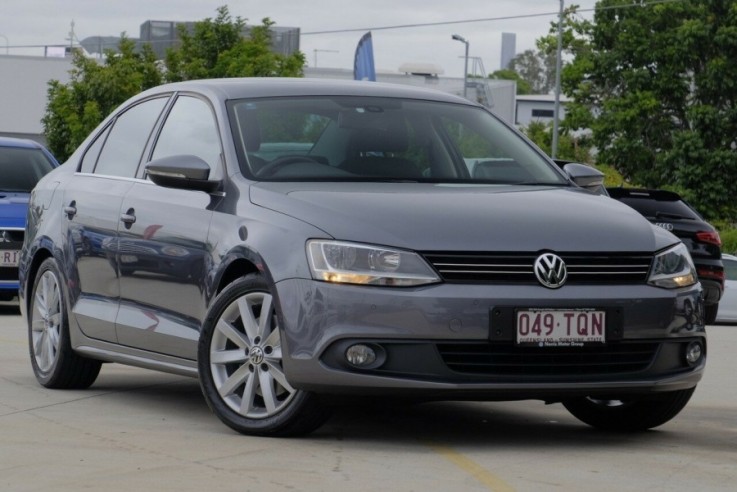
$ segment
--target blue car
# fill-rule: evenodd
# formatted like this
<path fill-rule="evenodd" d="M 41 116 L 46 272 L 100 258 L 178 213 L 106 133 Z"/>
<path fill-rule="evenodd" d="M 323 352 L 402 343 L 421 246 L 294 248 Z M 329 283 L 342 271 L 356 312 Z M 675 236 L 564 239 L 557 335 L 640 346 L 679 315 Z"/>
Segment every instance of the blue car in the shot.
<path fill-rule="evenodd" d="M 57 161 L 45 147 L 31 140 L 0 137 L 0 302 L 10 301 L 17 297 L 19 284 L 18 279 L 18 262 L 24 237 L 28 204 L 31 192 L 40 178 L 59 165 Z"/>

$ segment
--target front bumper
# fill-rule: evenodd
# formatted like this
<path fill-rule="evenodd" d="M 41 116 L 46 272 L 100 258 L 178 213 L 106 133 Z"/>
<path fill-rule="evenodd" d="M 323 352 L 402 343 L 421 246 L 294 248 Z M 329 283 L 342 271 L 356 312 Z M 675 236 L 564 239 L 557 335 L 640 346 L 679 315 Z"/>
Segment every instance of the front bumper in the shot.
<path fill-rule="evenodd" d="M 648 286 L 569 286 L 555 291 L 531 285 L 474 285 L 442 284 L 410 289 L 393 289 L 332 284 L 302 279 L 293 279 L 277 283 L 283 338 L 283 363 L 289 382 L 295 387 L 322 393 L 393 394 L 438 398 L 519 399 L 533 398 L 553 399 L 576 395 L 606 395 L 678 390 L 695 386 L 703 372 L 705 356 L 693 366 L 684 361 L 686 348 L 690 342 L 702 343 L 704 355 L 707 351 L 700 286 L 671 291 Z M 520 348 L 514 344 L 514 317 L 507 315 L 516 308 L 591 308 L 607 310 L 609 323 L 605 346 L 577 348 Z M 352 366 L 344 359 L 347 347 L 358 342 L 371 345 L 380 354 L 379 364 L 360 369 Z"/>

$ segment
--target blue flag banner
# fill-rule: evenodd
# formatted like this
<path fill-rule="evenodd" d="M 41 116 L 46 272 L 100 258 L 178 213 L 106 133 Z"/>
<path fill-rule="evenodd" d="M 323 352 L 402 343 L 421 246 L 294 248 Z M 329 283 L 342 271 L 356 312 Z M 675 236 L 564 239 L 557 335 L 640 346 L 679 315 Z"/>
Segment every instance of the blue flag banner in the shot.
<path fill-rule="evenodd" d="M 354 80 L 361 80 L 376 81 L 376 75 L 375 71 L 373 49 L 371 32 L 367 32 L 360 40 L 355 51 L 354 68 Z"/>

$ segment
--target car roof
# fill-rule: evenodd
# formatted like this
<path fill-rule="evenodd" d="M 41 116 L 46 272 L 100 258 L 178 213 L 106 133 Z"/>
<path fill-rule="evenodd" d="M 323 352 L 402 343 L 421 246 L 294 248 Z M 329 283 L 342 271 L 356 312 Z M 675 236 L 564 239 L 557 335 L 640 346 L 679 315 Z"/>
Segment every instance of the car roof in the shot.
<path fill-rule="evenodd" d="M 10 137 L 0 137 L 0 147 L 28 148 L 38 149 L 42 149 L 44 147 L 42 145 L 34 141 L 29 139 L 25 139 Z"/>
<path fill-rule="evenodd" d="M 148 91 L 142 95 L 173 91 L 193 91 L 206 93 L 219 94 L 220 98 L 225 100 L 249 98 L 291 96 L 364 96 L 410 98 L 446 102 L 462 103 L 473 105 L 478 105 L 462 97 L 431 89 L 386 83 L 325 79 L 283 78 L 229 78 L 225 79 L 201 79 L 162 85 Z"/>

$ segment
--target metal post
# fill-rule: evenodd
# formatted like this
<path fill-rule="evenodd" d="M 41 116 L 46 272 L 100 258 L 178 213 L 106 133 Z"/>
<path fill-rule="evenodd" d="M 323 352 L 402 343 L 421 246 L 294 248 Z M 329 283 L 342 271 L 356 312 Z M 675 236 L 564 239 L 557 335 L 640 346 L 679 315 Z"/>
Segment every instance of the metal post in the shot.
<path fill-rule="evenodd" d="M 562 29 L 564 10 L 564 0 L 560 0 L 560 5 L 558 25 L 557 42 L 556 76 L 555 89 L 554 119 L 553 126 L 552 144 L 551 151 L 551 158 L 556 159 L 559 135 L 559 117 L 560 103 L 561 81 L 562 53 Z"/>
<path fill-rule="evenodd" d="M 469 49 L 469 43 L 466 39 L 459 35 L 453 34 L 451 39 L 459 41 L 465 44 L 465 49 L 464 76 L 464 80 L 463 97 L 467 99 L 467 85 L 468 71 Z"/>

